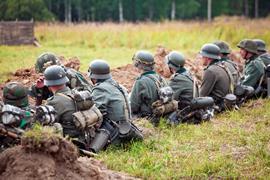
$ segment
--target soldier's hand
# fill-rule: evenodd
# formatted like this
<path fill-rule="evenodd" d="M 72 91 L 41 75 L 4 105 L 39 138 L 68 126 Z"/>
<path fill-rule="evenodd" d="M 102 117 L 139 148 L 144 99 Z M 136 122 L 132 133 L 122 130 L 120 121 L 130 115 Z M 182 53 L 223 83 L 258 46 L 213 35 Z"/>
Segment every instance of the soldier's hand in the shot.
<path fill-rule="evenodd" d="M 43 88 L 44 86 L 44 76 L 42 76 L 37 80 L 36 85 L 36 87 L 39 88 Z"/>

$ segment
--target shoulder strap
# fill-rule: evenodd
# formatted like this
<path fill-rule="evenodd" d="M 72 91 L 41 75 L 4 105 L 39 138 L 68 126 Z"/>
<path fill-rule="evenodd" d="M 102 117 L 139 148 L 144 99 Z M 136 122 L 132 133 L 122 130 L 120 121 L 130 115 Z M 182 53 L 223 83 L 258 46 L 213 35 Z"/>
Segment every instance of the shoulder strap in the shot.
<path fill-rule="evenodd" d="M 63 93 L 57 93 L 57 94 L 70 100 L 73 101 L 76 111 L 77 113 L 78 110 L 76 102 L 74 99 L 75 98 L 71 95 L 67 95 Z"/>
<path fill-rule="evenodd" d="M 233 77 L 231 73 L 225 64 L 225 63 L 222 62 L 221 64 L 217 63 L 215 65 L 221 68 L 225 71 L 229 78 L 230 89 L 231 93 L 234 93 L 234 86 L 233 81 L 234 83 L 233 78 Z"/>
<path fill-rule="evenodd" d="M 195 77 L 193 79 L 192 76 L 188 73 L 181 73 L 183 74 L 177 73 L 178 75 L 182 75 L 188 78 L 193 84 L 193 98 L 195 98 L 197 93 L 195 92 L 198 92 L 198 88 L 197 81 Z"/>
<path fill-rule="evenodd" d="M 123 89 L 117 82 L 113 81 L 108 81 L 108 82 L 119 90 L 123 96 L 125 101 L 126 107 L 128 111 L 128 115 L 130 119 L 131 117 L 131 109 L 130 111 L 128 100 Z"/>

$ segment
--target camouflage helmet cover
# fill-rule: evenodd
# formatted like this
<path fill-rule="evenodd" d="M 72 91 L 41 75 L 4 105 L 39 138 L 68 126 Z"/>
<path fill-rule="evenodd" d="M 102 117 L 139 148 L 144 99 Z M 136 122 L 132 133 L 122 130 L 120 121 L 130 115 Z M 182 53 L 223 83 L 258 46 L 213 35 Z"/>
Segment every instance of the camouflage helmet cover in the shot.
<path fill-rule="evenodd" d="M 257 45 L 253 40 L 249 39 L 243 39 L 245 40 L 241 40 L 238 44 L 237 47 L 245 50 L 254 54 L 255 54 L 259 53 L 257 51 Z"/>
<path fill-rule="evenodd" d="M 50 65 L 55 65 L 59 64 L 59 60 L 56 55 L 50 52 L 46 52 L 42 54 L 37 58 L 35 66 L 36 72 L 41 73 L 43 73 L 47 67 L 52 66 Z"/>
<path fill-rule="evenodd" d="M 5 104 L 8 104 L 19 107 L 24 107 L 28 106 L 29 102 L 28 101 L 28 92 L 27 88 L 22 85 L 21 83 L 17 82 L 10 82 L 6 84 L 3 89 L 3 100 Z"/>
<path fill-rule="evenodd" d="M 181 67 L 183 67 L 185 63 L 185 59 L 184 55 L 179 52 L 175 51 L 173 51 L 169 53 L 165 58 L 165 60 L 169 67 L 170 67 L 177 70 L 178 69 Z"/>
<path fill-rule="evenodd" d="M 229 43 L 227 43 L 223 41 L 217 41 L 213 43 L 213 44 L 217 45 L 220 49 L 220 53 L 225 54 L 230 54 L 231 52 L 231 50 L 228 44 Z"/>

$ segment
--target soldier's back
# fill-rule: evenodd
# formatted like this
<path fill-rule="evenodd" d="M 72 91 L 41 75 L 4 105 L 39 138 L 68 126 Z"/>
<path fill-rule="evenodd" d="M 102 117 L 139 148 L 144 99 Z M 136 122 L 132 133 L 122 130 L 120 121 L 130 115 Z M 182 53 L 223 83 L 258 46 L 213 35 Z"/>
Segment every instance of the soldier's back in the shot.
<path fill-rule="evenodd" d="M 189 100 L 189 101 L 193 99 L 193 80 L 191 76 L 192 75 L 186 74 L 182 74 L 176 73 L 173 77 L 169 82 L 169 86 L 173 89 L 174 93 L 173 98 L 178 101 L 181 100 Z"/>

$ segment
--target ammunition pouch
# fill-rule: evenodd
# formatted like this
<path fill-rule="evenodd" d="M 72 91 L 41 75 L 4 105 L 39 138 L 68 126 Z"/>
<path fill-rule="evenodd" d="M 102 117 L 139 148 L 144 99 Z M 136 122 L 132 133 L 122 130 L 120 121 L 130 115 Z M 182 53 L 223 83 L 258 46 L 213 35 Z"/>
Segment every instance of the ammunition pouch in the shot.
<path fill-rule="evenodd" d="M 178 102 L 174 100 L 170 101 L 166 103 L 164 103 L 160 100 L 155 101 L 152 105 L 152 110 L 154 115 L 158 117 L 160 117 L 167 114 L 172 112 L 176 110 L 178 107 Z"/>
<path fill-rule="evenodd" d="M 36 108 L 36 112 L 35 116 L 36 120 L 37 120 L 43 125 L 50 125 L 54 123 L 55 122 L 55 118 L 56 112 L 53 106 L 47 105 L 43 106 L 39 106 Z"/>
<path fill-rule="evenodd" d="M 173 91 L 171 87 L 170 86 L 167 86 L 159 88 L 158 94 L 159 96 L 160 101 L 164 104 L 168 102 L 172 101 L 173 97 L 172 99 L 173 95 Z"/>
<path fill-rule="evenodd" d="M 81 130 L 83 130 L 87 128 L 90 128 L 95 126 L 97 128 L 101 125 L 103 118 L 102 114 L 101 113 L 98 108 L 94 105 L 90 108 L 90 109 L 82 111 L 79 111 L 72 114 L 74 123 L 77 128 Z"/>

